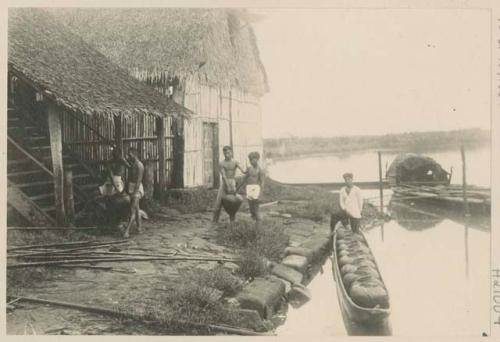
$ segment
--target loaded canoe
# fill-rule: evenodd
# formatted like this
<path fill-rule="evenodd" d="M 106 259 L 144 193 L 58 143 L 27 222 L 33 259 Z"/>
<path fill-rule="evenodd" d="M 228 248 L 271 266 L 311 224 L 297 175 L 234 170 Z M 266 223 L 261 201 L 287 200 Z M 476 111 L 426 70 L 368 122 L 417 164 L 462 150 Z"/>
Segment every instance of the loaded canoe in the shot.
<path fill-rule="evenodd" d="M 389 324 L 388 319 L 391 311 L 389 304 L 386 308 L 378 307 L 364 307 L 355 303 L 353 299 L 352 299 L 344 285 L 339 263 L 337 242 L 339 227 L 343 227 L 340 221 L 335 230 L 333 237 L 333 254 L 334 258 L 333 263 L 333 272 L 336 285 L 336 290 L 340 308 L 343 316 L 345 325 L 348 331 L 350 326 L 355 325 L 359 327 L 372 328 L 383 327 L 387 328 L 384 334 L 390 334 Z M 377 265 L 370 250 L 371 258 L 380 277 L 380 280 L 383 282 Z M 369 249 L 369 246 L 363 234 L 360 231 L 359 235 L 364 243 Z"/>

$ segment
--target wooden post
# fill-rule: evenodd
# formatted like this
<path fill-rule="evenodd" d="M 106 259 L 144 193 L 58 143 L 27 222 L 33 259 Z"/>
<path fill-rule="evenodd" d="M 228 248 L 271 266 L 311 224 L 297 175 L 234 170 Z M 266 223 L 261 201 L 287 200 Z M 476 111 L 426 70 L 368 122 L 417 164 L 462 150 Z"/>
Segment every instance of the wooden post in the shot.
<path fill-rule="evenodd" d="M 174 159 L 173 164 L 173 184 L 175 188 L 183 188 L 184 186 L 183 177 L 184 179 L 184 132 L 183 134 L 184 123 L 182 118 L 177 118 L 173 120 L 174 129 L 173 148 L 173 155 Z"/>
<path fill-rule="evenodd" d="M 53 104 L 49 104 L 48 109 L 48 122 L 50 137 L 52 164 L 54 179 L 54 191 L 56 214 L 56 222 L 60 225 L 64 225 L 66 221 L 65 215 L 64 200 L 63 160 L 62 149 L 62 133 L 61 128 L 60 113 L 57 107 Z"/>
<path fill-rule="evenodd" d="M 123 123 L 122 117 L 123 119 L 123 114 L 119 114 L 121 115 L 116 115 L 113 117 L 114 121 L 114 127 L 115 129 L 114 134 L 114 138 L 116 146 L 119 148 L 123 156 L 124 151 L 123 150 L 123 131 L 122 127 Z"/>
<path fill-rule="evenodd" d="M 217 189 L 220 185 L 220 181 L 219 166 L 218 168 L 219 162 L 219 124 L 217 123 L 218 124 L 213 124 L 213 176 L 213 187 Z"/>
<path fill-rule="evenodd" d="M 466 172 L 466 162 L 465 151 L 464 146 L 461 146 L 461 150 L 462 168 L 462 188 L 464 204 L 464 212 L 466 217 L 470 216 L 468 203 L 467 194 Z"/>
<path fill-rule="evenodd" d="M 466 279 L 468 279 L 469 273 L 469 255 L 468 236 L 468 224 L 467 219 L 464 225 L 464 231 L 465 249 L 465 271 Z"/>
<path fill-rule="evenodd" d="M 234 152 L 233 141 L 233 128 L 232 109 L 232 93 L 230 89 L 229 92 L 229 135 L 230 145 Z"/>
<path fill-rule="evenodd" d="M 379 150 L 378 155 L 379 174 L 379 183 L 380 201 L 380 212 L 383 217 L 384 212 L 383 207 L 384 209 L 383 196 L 383 187 L 382 168 L 382 164 L 381 153 Z"/>
<path fill-rule="evenodd" d="M 64 201 L 65 205 L 66 219 L 68 224 L 74 224 L 75 213 L 74 202 L 73 187 L 72 170 L 64 170 Z"/>
<path fill-rule="evenodd" d="M 150 200 L 153 198 L 154 188 L 154 161 L 149 160 L 144 162 L 145 170 L 144 169 L 143 183 L 145 195 L 144 196 L 145 199 Z"/>
<path fill-rule="evenodd" d="M 159 116 L 156 120 L 156 132 L 157 136 L 158 156 L 159 162 L 158 160 L 159 176 L 158 182 L 159 184 L 159 192 L 160 196 L 164 194 L 167 188 L 166 175 L 165 139 L 165 131 L 164 118 Z"/>

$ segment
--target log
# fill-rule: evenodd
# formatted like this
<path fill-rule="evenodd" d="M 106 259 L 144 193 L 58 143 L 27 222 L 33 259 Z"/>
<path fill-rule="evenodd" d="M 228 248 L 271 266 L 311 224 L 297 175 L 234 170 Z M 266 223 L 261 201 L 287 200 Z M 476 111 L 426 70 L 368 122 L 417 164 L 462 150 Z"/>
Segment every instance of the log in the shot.
<path fill-rule="evenodd" d="M 279 203 L 279 201 L 271 201 L 273 202 L 268 202 L 260 204 L 260 208 L 270 206 L 275 205 Z"/>
<path fill-rule="evenodd" d="M 166 258 L 166 257 L 147 257 L 143 258 L 104 258 L 88 259 L 68 260 L 46 261 L 35 262 L 19 263 L 7 265 L 7 267 L 12 269 L 16 268 L 35 267 L 58 265 L 67 264 L 73 264 L 105 262 L 130 262 L 153 261 L 211 261 L 234 262 L 238 262 L 239 260 L 232 259 L 214 258 L 199 258 L 177 257 Z"/>
<path fill-rule="evenodd" d="M 16 297 L 17 300 L 41 304 L 58 306 L 80 310 L 114 317 L 134 319 L 138 321 L 145 321 L 145 318 L 141 315 L 128 312 L 122 312 L 109 309 L 85 305 L 73 303 L 28 297 Z M 237 327 L 223 326 L 219 325 L 194 323 L 182 321 L 172 322 L 177 325 L 182 324 L 200 328 L 205 328 L 214 331 L 243 335 L 254 336 L 269 336 L 272 334 L 266 333 L 261 333 Z M 11 295 L 9 298 L 13 298 Z"/>
<path fill-rule="evenodd" d="M 105 244 L 101 245 L 101 244 L 71 249 L 51 250 L 46 250 L 43 252 L 39 252 L 24 254 L 17 254 L 11 255 L 15 257 L 20 256 L 42 255 L 60 254 L 67 253 L 75 251 L 82 251 L 92 249 L 104 248 L 118 245 L 118 243 L 116 243 L 112 245 L 108 244 Z M 123 242 L 119 244 L 125 244 L 129 242 L 127 242 Z M 35 250 L 40 251 L 40 248 Z"/>
<path fill-rule="evenodd" d="M 101 266 L 83 265 L 56 265 L 52 267 L 67 268 L 81 268 L 90 269 L 107 270 L 113 270 L 113 267 L 109 266 Z"/>
<path fill-rule="evenodd" d="M 128 239 L 122 239 L 124 240 L 106 241 L 107 242 L 91 241 L 92 240 L 84 241 L 72 242 L 52 244 L 35 245 L 31 245 L 17 246 L 10 248 L 7 249 L 8 252 L 11 251 L 26 249 L 32 249 L 50 247 L 59 247 L 84 245 L 95 246 L 102 243 L 103 244 L 117 244 L 131 241 Z"/>
<path fill-rule="evenodd" d="M 91 230 L 99 228 L 95 226 L 93 227 L 7 227 L 7 231 L 12 231 L 16 230 L 17 231 L 24 231 L 22 230 L 31 231 L 35 231 L 40 230 L 38 231 L 55 230 Z"/>

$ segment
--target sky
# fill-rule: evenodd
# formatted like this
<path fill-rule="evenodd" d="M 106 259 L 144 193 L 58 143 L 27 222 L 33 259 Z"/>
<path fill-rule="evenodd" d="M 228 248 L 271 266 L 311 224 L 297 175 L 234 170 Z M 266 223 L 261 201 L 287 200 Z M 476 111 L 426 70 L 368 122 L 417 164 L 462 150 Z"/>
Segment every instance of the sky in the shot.
<path fill-rule="evenodd" d="M 270 91 L 262 97 L 263 137 L 367 135 L 421 131 L 446 130 L 469 128 L 490 128 L 490 19 L 489 12 L 479 10 L 331 9 L 286 9 L 262 10 L 252 9 L 262 18 L 253 25 L 257 38 L 261 57 L 268 76 Z"/>

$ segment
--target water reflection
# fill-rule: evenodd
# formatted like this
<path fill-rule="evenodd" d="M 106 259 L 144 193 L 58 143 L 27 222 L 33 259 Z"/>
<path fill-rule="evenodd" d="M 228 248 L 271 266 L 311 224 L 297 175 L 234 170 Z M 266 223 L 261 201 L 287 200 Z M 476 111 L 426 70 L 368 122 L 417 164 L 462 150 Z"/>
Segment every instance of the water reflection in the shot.
<path fill-rule="evenodd" d="M 347 319 L 339 306 L 330 259 L 324 266 L 324 274 L 319 274 L 308 286 L 313 298 L 299 309 L 290 308 L 286 322 L 277 331 L 278 335 L 296 336 L 301 335 L 354 335 L 387 335 L 404 336 L 479 336 L 484 331 L 488 331 L 489 313 L 489 220 L 478 217 L 465 218 L 459 213 L 448 212 L 448 217 L 439 216 L 439 208 L 429 208 L 414 204 L 391 201 L 389 207 L 393 220 L 364 232 L 369 243 L 389 293 L 391 306 L 391 315 L 385 325 L 362 327 Z"/>
<path fill-rule="evenodd" d="M 365 232 L 389 292 L 391 304 L 391 320 L 394 336 L 419 335 L 459 335 L 478 336 L 488 329 L 488 296 L 489 230 L 488 223 L 479 224 L 462 217 L 458 222 L 445 218 L 440 218 L 436 215 L 422 213 L 421 208 L 404 207 L 396 205 L 390 205 L 394 219 L 380 227 Z M 426 221 L 418 223 L 420 217 Z"/>
<path fill-rule="evenodd" d="M 422 230 L 432 228 L 441 223 L 444 219 L 443 217 L 429 213 L 402 203 L 391 201 L 389 205 L 389 215 L 397 221 L 400 226 L 409 230 Z"/>
<path fill-rule="evenodd" d="M 455 207 L 453 208 L 445 207 L 424 201 L 401 200 L 392 197 L 387 208 L 389 215 L 397 221 L 401 226 L 410 230 L 420 230 L 435 227 L 447 219 L 474 229 L 485 230 L 490 230 L 490 213 L 483 214 L 475 212 L 470 216 L 466 217 L 462 209 Z"/>

